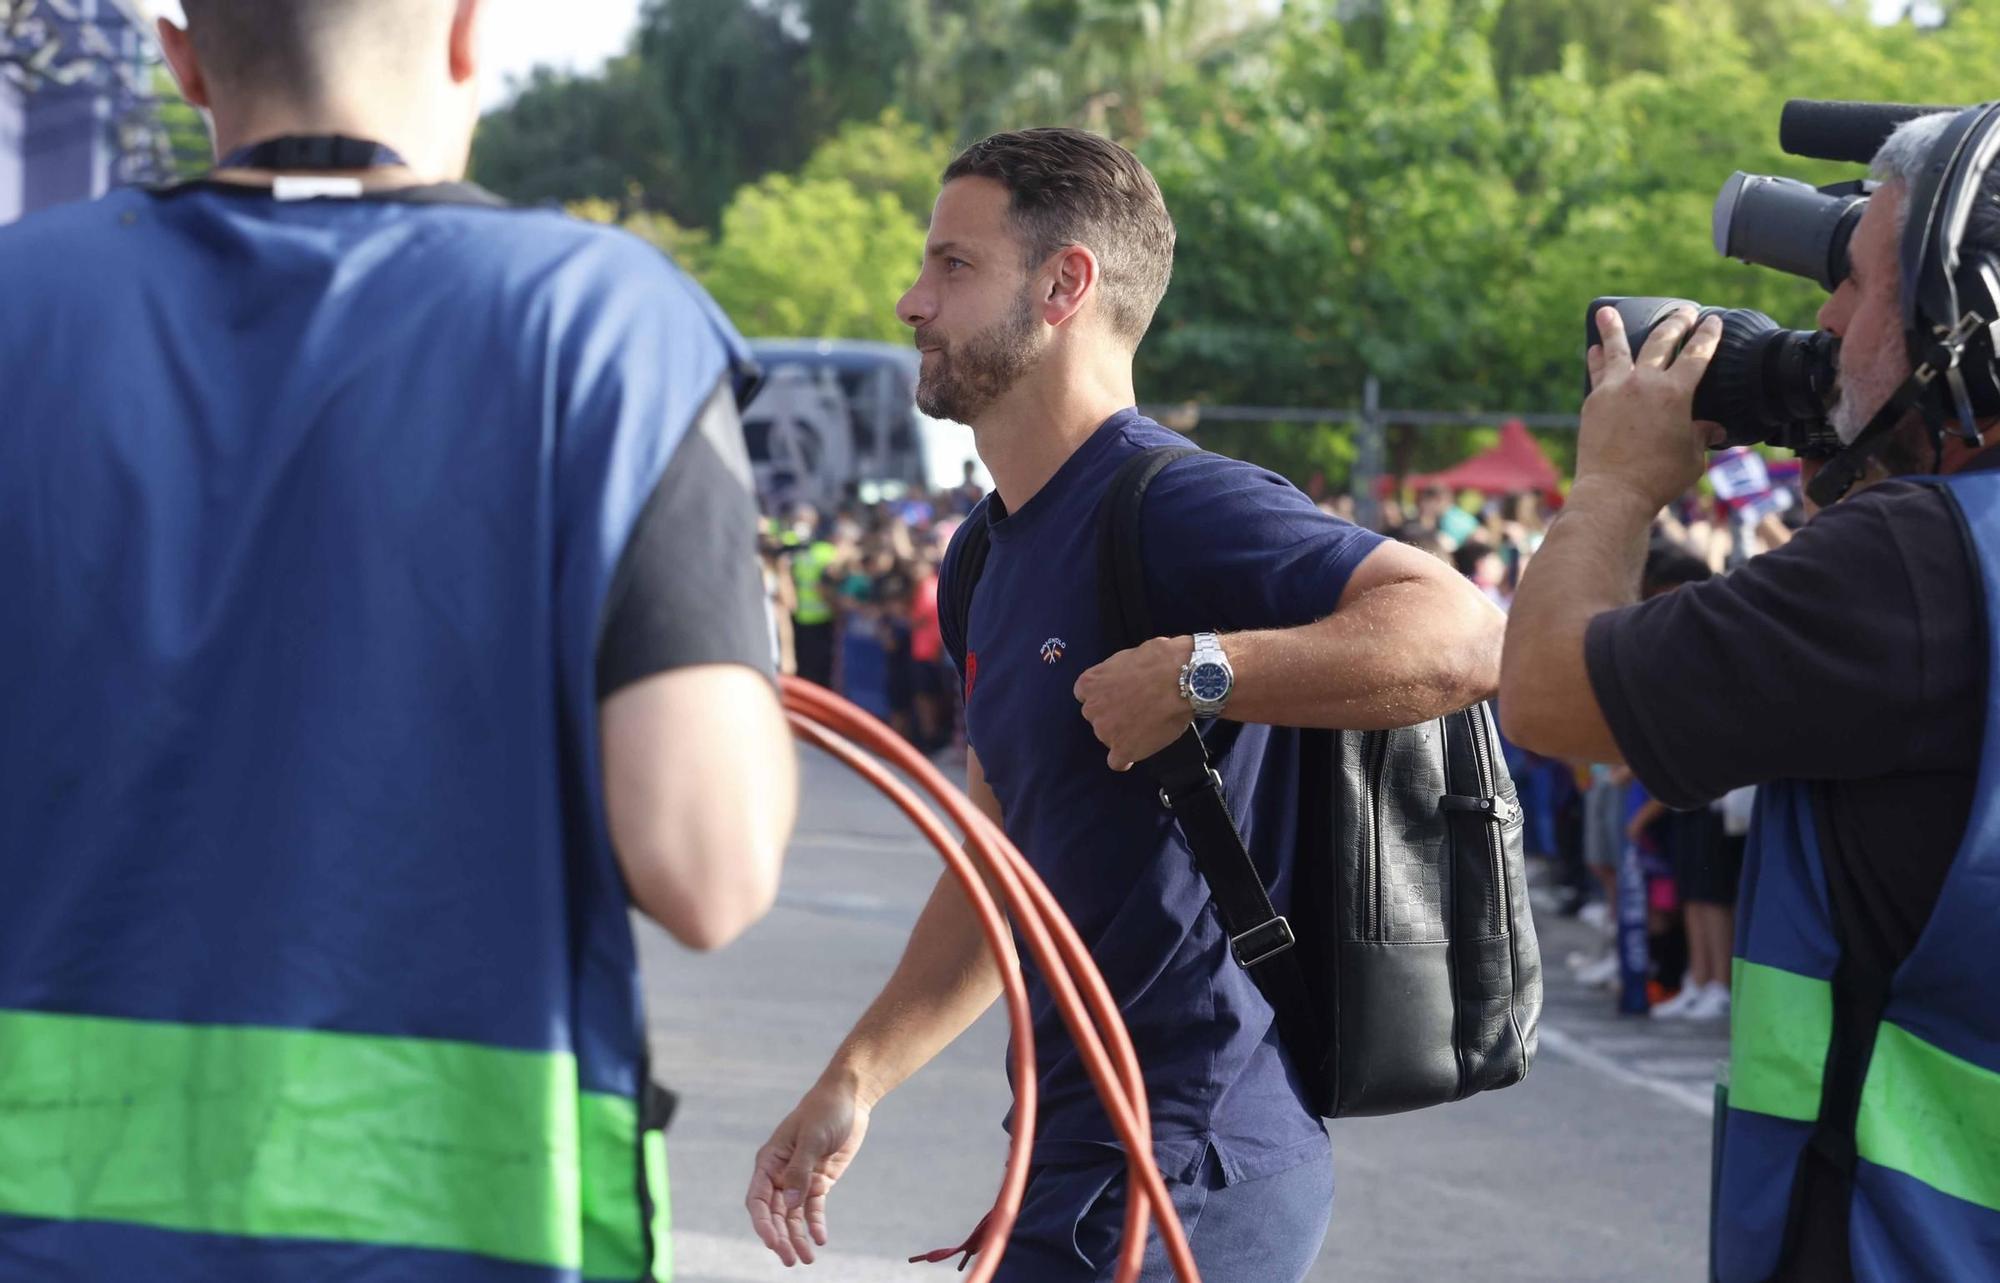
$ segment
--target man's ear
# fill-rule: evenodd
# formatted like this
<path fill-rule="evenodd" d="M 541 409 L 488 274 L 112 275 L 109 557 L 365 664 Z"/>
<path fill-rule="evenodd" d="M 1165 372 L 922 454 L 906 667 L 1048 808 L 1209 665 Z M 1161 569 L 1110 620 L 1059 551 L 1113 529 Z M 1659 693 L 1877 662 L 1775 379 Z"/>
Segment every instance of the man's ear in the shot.
<path fill-rule="evenodd" d="M 156 20 L 156 32 L 165 58 L 185 100 L 198 109 L 210 110 L 209 92 L 189 32 L 165 18 Z"/>
<path fill-rule="evenodd" d="M 454 83 L 462 85 L 474 78 L 478 70 L 479 35 L 484 12 L 483 0 L 455 0 L 454 12 L 449 41 L 449 72 Z"/>
<path fill-rule="evenodd" d="M 1045 322 L 1053 327 L 1062 325 L 1069 321 L 1095 292 L 1099 282 L 1099 262 L 1088 247 L 1072 244 L 1062 248 L 1053 259 L 1053 270 L 1042 305 Z"/>

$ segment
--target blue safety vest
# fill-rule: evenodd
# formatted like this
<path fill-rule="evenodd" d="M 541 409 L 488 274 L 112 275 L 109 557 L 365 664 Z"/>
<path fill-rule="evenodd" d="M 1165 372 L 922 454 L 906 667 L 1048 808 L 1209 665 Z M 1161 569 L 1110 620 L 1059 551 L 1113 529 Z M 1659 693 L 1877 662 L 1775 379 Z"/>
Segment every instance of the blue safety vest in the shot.
<path fill-rule="evenodd" d="M 607 835 L 599 779 L 595 656 L 604 604 L 624 545 L 685 432 L 748 356 L 726 318 L 658 253 L 635 239 L 544 212 L 372 201 L 302 201 L 194 190 L 163 197 L 129 192 L 0 228 L 0 276 L 16 305 L 0 312 L 0 1231 L 0 1278 L 568 1283 L 667 1277 L 661 1099 L 651 1091 L 628 895 Z"/>
<path fill-rule="evenodd" d="M 1867 977 L 1843 954 L 1824 867 L 1810 785 L 1789 781 L 1760 789 L 1738 912 L 1730 1071 L 1718 1136 L 1713 1235 L 1714 1274 L 1721 1283 L 1761 1283 L 1779 1269 L 1790 1231 L 1794 1188 L 1810 1147 L 1836 1170 L 1852 1172 L 1849 1243 L 1854 1274 L 1863 1283 L 1955 1283 L 2000 1278 L 2000 475 L 1981 473 L 1944 480 L 1970 530 L 1989 621 L 1989 704 L 1977 792 L 1966 835 L 1915 950 L 1886 981 Z"/>

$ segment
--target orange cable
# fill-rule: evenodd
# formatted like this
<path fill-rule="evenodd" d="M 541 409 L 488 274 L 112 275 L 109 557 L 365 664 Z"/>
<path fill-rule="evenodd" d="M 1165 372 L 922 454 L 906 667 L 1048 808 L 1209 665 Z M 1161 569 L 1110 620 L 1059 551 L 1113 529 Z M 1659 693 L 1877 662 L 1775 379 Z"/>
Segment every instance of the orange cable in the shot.
<path fill-rule="evenodd" d="M 1152 1156 L 1149 1113 L 1137 1058 L 1115 1003 L 1082 942 L 1044 884 L 1000 830 L 920 754 L 880 721 L 825 689 L 789 676 L 781 681 L 789 721 L 801 739 L 832 754 L 877 787 L 910 818 L 939 851 L 972 902 L 988 942 L 999 958 L 1014 1035 L 1016 1120 L 1005 1177 L 993 1211 L 976 1234 L 981 1258 L 970 1283 L 987 1283 L 996 1269 L 1020 1208 L 1035 1123 L 1034 1060 L 1031 1022 L 1018 965 L 1010 966 L 1003 918 L 973 862 L 989 875 L 1046 982 L 1126 1152 L 1129 1190 L 1117 1283 L 1135 1283 L 1142 1267 L 1147 1212 L 1160 1228 L 1170 1260 L 1183 1283 L 1200 1283 L 1191 1250 Z M 962 849 L 918 795 L 862 749 L 873 751 L 914 779 L 965 833 Z"/>

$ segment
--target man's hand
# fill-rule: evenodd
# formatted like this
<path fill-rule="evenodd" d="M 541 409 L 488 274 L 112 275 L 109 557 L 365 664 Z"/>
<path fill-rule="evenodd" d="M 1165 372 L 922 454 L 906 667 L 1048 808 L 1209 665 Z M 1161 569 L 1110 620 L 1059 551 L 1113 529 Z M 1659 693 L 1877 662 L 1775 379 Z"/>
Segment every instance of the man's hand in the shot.
<path fill-rule="evenodd" d="M 826 1200 L 831 1189 L 856 1156 L 868 1129 L 869 1109 L 854 1092 L 822 1083 L 808 1093 L 757 1154 L 746 1200 L 751 1223 L 760 1240 L 788 1267 L 815 1262 L 814 1247 L 827 1245 Z"/>
<path fill-rule="evenodd" d="M 1721 318 L 1711 315 L 1687 338 L 1696 314 L 1686 308 L 1656 326 L 1634 359 L 1617 310 L 1606 306 L 1596 314 L 1602 344 L 1588 349 L 1586 358 L 1594 389 L 1582 407 L 1576 482 L 1577 489 L 1615 483 L 1644 501 L 1652 513 L 1660 510 L 1698 483 L 1706 467 L 1705 452 L 1715 425 L 1696 423 L 1692 417 L 1693 396 L 1722 336 Z M 1674 354 L 1685 336 L 1687 345 Z"/>
<path fill-rule="evenodd" d="M 1095 734 L 1108 750 L 1108 763 L 1114 771 L 1125 771 L 1175 742 L 1192 721 L 1191 709 L 1178 690 L 1180 673 L 1193 656 L 1193 636 L 1156 639 L 1114 655 L 1082 674 L 1072 690 Z"/>

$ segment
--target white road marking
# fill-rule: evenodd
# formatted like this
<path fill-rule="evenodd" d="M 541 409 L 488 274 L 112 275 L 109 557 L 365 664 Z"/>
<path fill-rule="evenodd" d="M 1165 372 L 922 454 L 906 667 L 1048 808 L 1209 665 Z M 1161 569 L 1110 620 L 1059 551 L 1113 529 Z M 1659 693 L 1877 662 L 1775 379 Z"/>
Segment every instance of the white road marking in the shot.
<path fill-rule="evenodd" d="M 1713 1092 L 1656 1077 L 1625 1066 L 1596 1050 L 1584 1042 L 1545 1025 L 1539 1031 L 1540 1045 L 1561 1057 L 1599 1074 L 1652 1092 L 1706 1117 L 1713 1117 Z"/>

